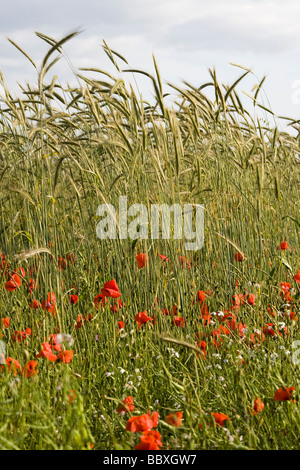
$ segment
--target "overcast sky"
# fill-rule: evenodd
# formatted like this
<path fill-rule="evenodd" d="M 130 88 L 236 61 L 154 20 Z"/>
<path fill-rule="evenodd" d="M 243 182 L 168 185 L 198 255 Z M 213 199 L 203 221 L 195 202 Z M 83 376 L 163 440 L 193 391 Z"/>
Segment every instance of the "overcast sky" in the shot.
<path fill-rule="evenodd" d="M 288 116 L 300 119 L 300 0 L 84 0 L 11 0 L 1 4 L 0 37 L 0 67 L 11 90 L 17 90 L 17 82 L 23 84 L 27 81 L 36 82 L 36 73 L 33 67 L 22 54 L 8 42 L 7 37 L 19 44 L 39 66 L 43 57 L 49 46 L 35 35 L 37 31 L 58 39 L 74 30 L 82 30 L 81 34 L 65 45 L 64 50 L 74 67 L 95 67 L 111 71 L 111 66 L 101 47 L 103 39 L 114 49 L 126 57 L 131 67 L 153 72 L 152 53 L 154 53 L 163 79 L 178 85 L 183 79 L 198 87 L 209 80 L 208 69 L 215 67 L 220 82 L 229 84 L 241 74 L 242 70 L 232 66 L 230 62 L 249 68 L 256 74 L 240 84 L 239 90 L 250 94 L 253 87 L 266 74 L 261 101 L 268 106 L 268 99 L 275 114 Z M 75 84 L 71 69 L 63 57 L 54 67 L 52 75 L 57 74 L 61 83 L 69 82 Z M 139 77 L 138 83 L 143 95 L 148 97 L 152 91 L 151 83 Z"/>

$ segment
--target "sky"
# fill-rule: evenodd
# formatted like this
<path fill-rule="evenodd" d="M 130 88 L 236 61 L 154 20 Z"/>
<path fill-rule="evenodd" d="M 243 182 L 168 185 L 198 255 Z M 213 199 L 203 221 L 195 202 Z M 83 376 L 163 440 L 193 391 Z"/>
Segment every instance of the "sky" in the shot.
<path fill-rule="evenodd" d="M 240 83 L 238 89 L 250 107 L 251 100 L 243 92 L 254 95 L 253 87 L 266 75 L 259 102 L 271 108 L 276 115 L 300 119 L 300 4 L 299 0 L 96 0 L 11 0 L 1 4 L 0 31 L 0 67 L 9 89 L 16 94 L 21 94 L 18 84 L 37 84 L 37 72 L 31 64 L 7 39 L 10 38 L 32 57 L 38 68 L 49 47 L 46 43 L 36 36 L 35 32 L 43 33 L 58 40 L 72 31 L 82 31 L 64 46 L 64 55 L 51 71 L 50 76 L 57 75 L 61 84 L 77 85 L 72 68 L 93 67 L 118 74 L 112 67 L 102 48 L 103 41 L 126 58 L 129 64 L 119 63 L 124 68 L 134 68 L 154 73 L 152 54 L 154 53 L 163 82 L 183 87 L 183 79 L 197 88 L 210 80 L 209 69 L 215 68 L 219 83 L 232 84 L 244 71 L 231 63 L 251 69 L 253 73 Z M 150 99 L 153 90 L 150 82 L 141 75 L 136 77 L 138 89 L 146 99 Z M 130 81 L 133 75 L 124 72 L 121 77 Z M 278 124 L 284 129 L 286 121 Z M 165 92 L 172 91 L 164 84 Z M 99 80 L 99 75 L 89 74 Z"/>

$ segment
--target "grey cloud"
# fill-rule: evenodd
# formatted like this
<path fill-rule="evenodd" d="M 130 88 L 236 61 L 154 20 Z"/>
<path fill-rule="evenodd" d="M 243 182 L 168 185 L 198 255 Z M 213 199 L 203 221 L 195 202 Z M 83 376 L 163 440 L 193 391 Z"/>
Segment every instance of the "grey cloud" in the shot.
<path fill-rule="evenodd" d="M 243 24 L 230 18 L 219 18 L 206 16 L 207 17 L 172 27 L 159 44 L 166 46 L 173 46 L 179 51 L 185 52 L 190 51 L 216 50 L 220 51 L 224 50 L 252 52 L 257 53 L 277 53 L 289 50 L 299 45 L 299 36 L 279 29 L 272 29 L 267 25 Z"/>

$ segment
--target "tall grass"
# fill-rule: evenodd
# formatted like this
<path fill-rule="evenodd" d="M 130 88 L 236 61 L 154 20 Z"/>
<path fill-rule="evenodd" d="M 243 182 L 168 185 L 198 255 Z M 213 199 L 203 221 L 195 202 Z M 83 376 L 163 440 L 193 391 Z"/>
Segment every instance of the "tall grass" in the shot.
<path fill-rule="evenodd" d="M 280 281 L 292 283 L 295 313 L 299 313 L 299 288 L 293 277 L 300 268 L 299 249 L 299 139 L 253 116 L 253 110 L 246 110 L 237 91 L 240 81 L 251 72 L 243 70 L 239 79 L 229 87 L 219 84 L 215 70 L 210 71 L 211 81 L 197 88 L 186 82 L 180 87 L 168 84 L 176 95 L 172 105 L 166 103 L 167 94 L 154 58 L 154 74 L 129 69 L 126 60 L 104 42 L 103 48 L 116 69 L 116 77 L 100 69 L 93 68 L 77 71 L 78 87 L 62 86 L 50 71 L 63 52 L 63 45 L 77 34 L 73 33 L 59 41 L 40 34 L 50 47 L 40 67 L 18 46 L 37 70 L 37 86 L 22 85 L 22 97 L 12 97 L 1 74 L 2 93 L 0 115 L 0 248 L 14 273 L 21 266 L 27 272 L 21 288 L 12 293 L 5 290 L 5 269 L 2 273 L 0 299 L 1 318 L 10 317 L 10 327 L 2 330 L 8 356 L 18 359 L 21 365 L 36 357 L 43 341 L 55 332 L 70 333 L 74 339 L 74 358 L 70 364 L 52 364 L 43 359 L 38 360 L 39 375 L 29 379 L 3 371 L 0 375 L 0 449 L 89 449 L 92 442 L 95 449 L 132 449 L 138 442 L 137 436 L 124 430 L 127 418 L 114 411 L 127 394 L 134 397 L 137 414 L 157 410 L 160 414 L 159 428 L 165 448 L 179 449 L 248 448 L 270 449 L 299 448 L 299 402 L 274 403 L 273 396 L 278 387 L 296 385 L 295 397 L 299 392 L 298 365 L 292 362 L 292 341 L 299 339 L 298 321 L 288 319 L 280 291 Z M 183 242 L 171 240 L 100 240 L 96 237 L 97 207 L 104 202 L 117 206 L 120 195 L 128 196 L 128 204 L 197 203 L 205 206 L 205 245 L 199 252 L 185 252 Z M 207 335 L 207 355 L 204 360 L 195 350 L 196 337 L 219 326 L 218 321 L 206 327 L 195 298 L 198 290 L 211 291 L 206 300 L 210 313 L 230 308 L 232 296 L 237 293 L 256 293 L 255 306 L 245 305 L 236 313 L 239 321 L 247 325 L 249 334 L 271 322 L 276 326 L 283 320 L 288 327 L 288 336 L 267 337 L 261 347 L 253 352 L 234 330 L 218 350 Z M 109 303 L 103 310 L 96 310 L 93 301 L 105 282 L 115 278 L 126 306 L 112 314 Z M 153 102 L 146 102 L 124 81 L 129 73 L 147 75 L 154 92 Z M 57 317 L 42 309 L 32 310 L 27 299 L 45 299 L 53 290 L 57 299 Z M 225 429 L 207 425 L 211 420 L 211 412 L 224 412 L 232 419 Z M 172 317 L 161 314 L 161 308 L 171 309 L 176 303 L 186 327 L 174 327 Z M 179 409 L 185 414 L 181 428 L 172 428 L 164 420 L 165 416 Z M 138 329 L 134 315 L 145 310 L 157 320 Z M 12 342 L 13 332 L 30 327 L 33 333 L 26 342 Z M 264 401 L 265 409 L 257 416 L 252 416 L 248 409 L 257 395 Z M 67 258 L 67 253 L 74 253 L 77 261 L 60 270 L 56 257 Z M 135 256 L 139 252 L 148 253 L 149 260 L 145 268 L 138 269 Z M 93 313 L 93 320 L 76 330 L 77 315 L 85 316 Z M 253 97 L 253 107 L 263 107 L 268 117 L 273 115 L 259 103 L 260 82 Z M 32 276 L 39 289 L 29 297 L 27 285 Z M 240 264 L 233 261 L 236 251 L 245 253 L 246 260 Z M 187 257 L 191 263 L 190 270 L 181 266 L 178 255 Z M 283 238 L 288 241 L 289 249 L 283 252 L 276 249 Z M 79 303 L 70 305 L 69 295 L 79 294 Z M 162 263 L 157 253 L 167 255 L 172 265 Z M 122 319 L 125 323 L 125 332 L 118 332 L 116 323 Z M 275 318 L 270 315 L 268 306 L 281 313 Z M 71 402 L 67 396 L 73 388 L 77 397 Z M 214 89 L 214 100 L 205 95 L 207 89 Z"/>

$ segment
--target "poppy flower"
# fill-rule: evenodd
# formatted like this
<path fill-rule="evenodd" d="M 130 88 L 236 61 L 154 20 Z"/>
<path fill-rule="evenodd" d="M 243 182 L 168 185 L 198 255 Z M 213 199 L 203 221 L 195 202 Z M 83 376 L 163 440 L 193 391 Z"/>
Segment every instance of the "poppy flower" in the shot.
<path fill-rule="evenodd" d="M 257 330 L 257 331 L 249 336 L 249 347 L 254 348 L 261 346 L 262 342 L 266 341 L 265 340 L 265 337 L 263 333 L 259 330 Z"/>
<path fill-rule="evenodd" d="M 36 358 L 46 357 L 49 361 L 54 362 L 59 358 L 52 352 L 52 350 L 50 344 L 46 342 L 45 341 L 42 345 L 43 349 L 41 350 L 39 354 L 36 355 Z"/>
<path fill-rule="evenodd" d="M 66 350 L 61 352 L 60 352 L 58 356 L 59 361 L 65 363 L 70 363 L 73 357 L 73 355 L 74 351 L 72 350 L 70 351 Z"/>
<path fill-rule="evenodd" d="M 76 257 L 74 253 L 68 253 L 67 256 L 68 261 L 73 264 L 75 263 L 76 259 Z"/>
<path fill-rule="evenodd" d="M 126 425 L 126 429 L 127 431 L 136 432 L 140 432 L 149 431 L 157 426 L 158 422 L 159 416 L 158 412 L 153 412 L 152 416 L 149 411 L 147 414 L 145 414 L 138 416 L 134 416 L 129 419 Z"/>
<path fill-rule="evenodd" d="M 148 316 L 146 311 L 142 312 L 140 312 L 135 316 L 135 320 L 138 324 L 140 329 L 142 325 L 148 323 L 149 321 L 153 321 L 153 319 L 152 318 Z"/>
<path fill-rule="evenodd" d="M 288 243 L 284 240 L 279 244 L 281 245 L 277 246 L 277 250 L 285 251 L 286 250 L 289 248 Z"/>
<path fill-rule="evenodd" d="M 67 267 L 67 262 L 63 257 L 59 257 L 58 255 L 58 267 L 60 271 L 61 271 Z"/>
<path fill-rule="evenodd" d="M 212 417 L 213 416 L 216 423 L 218 425 L 223 427 L 225 422 L 231 419 L 225 414 L 223 413 L 212 413 Z"/>
<path fill-rule="evenodd" d="M 37 369 L 36 371 L 36 367 L 38 363 L 37 361 L 31 360 L 23 366 L 22 371 L 23 372 L 21 372 L 23 376 L 28 378 L 34 376 L 40 372 Z"/>
<path fill-rule="evenodd" d="M 280 285 L 281 288 L 284 293 L 286 293 L 290 291 L 291 289 L 291 284 L 288 282 L 281 282 Z"/>
<path fill-rule="evenodd" d="M 251 293 L 253 294 L 249 294 L 246 300 L 249 305 L 255 305 L 255 294 Z"/>
<path fill-rule="evenodd" d="M 21 367 L 19 361 L 10 357 L 7 357 L 6 359 L 6 363 L 8 371 L 10 371 L 14 372 L 15 377 L 16 376 L 18 372 L 18 370 L 21 370 Z"/>
<path fill-rule="evenodd" d="M 33 300 L 29 305 L 29 307 L 33 309 L 37 309 L 42 306 L 37 300 Z"/>
<path fill-rule="evenodd" d="M 30 278 L 28 284 L 28 289 L 31 295 L 32 294 L 34 289 L 35 291 L 37 287 L 36 288 L 36 283 L 34 279 L 32 278 Z"/>
<path fill-rule="evenodd" d="M 226 323 L 228 328 L 232 329 L 230 330 L 235 330 L 236 328 L 236 322 L 237 318 L 236 315 L 230 312 L 228 313 L 227 313 L 223 316 L 221 321 Z"/>
<path fill-rule="evenodd" d="M 185 318 L 176 316 L 173 319 L 173 325 L 177 327 L 181 326 L 182 327 L 186 326 L 185 325 Z"/>
<path fill-rule="evenodd" d="M 232 309 L 238 311 L 240 307 L 240 306 L 244 304 L 244 295 L 242 294 L 236 294 L 234 295 L 233 295 L 231 300 L 232 304 Z"/>
<path fill-rule="evenodd" d="M 150 430 L 152 431 L 144 431 L 140 438 L 141 443 L 136 446 L 135 447 L 136 450 L 159 450 L 159 447 L 162 447 L 163 445 L 161 441 L 161 436 L 159 432 L 154 430 Z"/>
<path fill-rule="evenodd" d="M 127 396 L 122 402 L 125 406 L 119 405 L 118 409 L 117 407 L 117 411 L 120 415 L 121 414 L 128 412 L 133 412 L 135 408 L 133 398 L 132 396 Z"/>
<path fill-rule="evenodd" d="M 58 351 L 56 352 L 60 352 L 62 351 L 62 347 L 60 342 L 58 341 L 57 334 L 51 334 L 49 338 L 49 342 L 53 350 Z"/>
<path fill-rule="evenodd" d="M 74 294 L 73 293 L 70 297 L 70 303 L 75 305 L 78 301 L 79 298 L 78 295 Z"/>
<path fill-rule="evenodd" d="M 147 263 L 149 259 L 149 256 L 145 253 L 140 253 L 136 255 L 136 258 L 139 268 L 144 268 Z"/>
<path fill-rule="evenodd" d="M 179 258 L 181 265 L 182 268 L 185 267 L 188 269 L 190 269 L 191 265 L 190 267 L 190 262 L 187 258 L 183 256 L 179 256 Z"/>
<path fill-rule="evenodd" d="M 254 400 L 253 408 L 252 413 L 252 415 L 256 415 L 264 409 L 264 403 L 259 399 L 261 398 L 256 397 Z"/>
<path fill-rule="evenodd" d="M 24 278 L 26 274 L 24 268 L 22 267 L 20 267 L 16 269 L 16 272 L 23 278 Z"/>
<path fill-rule="evenodd" d="M 237 332 L 238 331 L 240 338 L 244 339 L 243 338 L 245 337 L 245 332 L 246 334 L 248 327 L 247 329 L 247 325 L 242 323 L 243 322 L 239 322 L 236 327 Z"/>
<path fill-rule="evenodd" d="M 117 298 L 121 296 L 121 294 L 114 278 L 113 280 L 106 282 L 101 290 L 102 293 L 104 297 L 108 297 Z"/>
<path fill-rule="evenodd" d="M 221 324 L 218 328 L 212 331 L 211 335 L 213 338 L 213 343 L 216 348 L 219 348 L 220 346 L 223 342 L 223 340 L 221 336 L 225 335 L 229 336 L 231 335 L 230 330 L 226 327 L 222 325 Z"/>
<path fill-rule="evenodd" d="M 42 307 L 45 311 L 46 310 L 51 313 L 56 314 L 56 311 L 55 306 L 56 300 L 55 293 L 53 292 L 49 292 L 47 298 L 47 303 L 44 299 L 42 302 Z"/>
<path fill-rule="evenodd" d="M 166 262 L 170 260 L 165 256 L 160 254 L 159 255 L 159 256 L 162 260 Z"/>
<path fill-rule="evenodd" d="M 199 290 L 196 295 L 197 300 L 201 303 L 203 303 L 206 297 L 206 293 L 203 291 Z"/>
<path fill-rule="evenodd" d="M 94 299 L 94 303 L 95 307 L 99 310 L 99 307 L 105 307 L 105 305 L 108 301 L 108 299 L 102 294 L 98 294 Z"/>
<path fill-rule="evenodd" d="M 298 270 L 298 273 L 292 278 L 298 283 L 300 283 L 300 270 Z"/>
<path fill-rule="evenodd" d="M 12 341 L 21 342 L 27 339 L 27 337 L 31 335 L 31 329 L 27 327 L 25 331 L 22 330 L 20 331 L 15 330 L 13 335 L 12 336 Z"/>
<path fill-rule="evenodd" d="M 75 326 L 75 330 L 76 330 L 80 328 L 87 322 L 91 321 L 93 319 L 93 315 L 91 314 L 89 314 L 85 316 L 78 315 L 77 318 L 77 324 Z"/>
<path fill-rule="evenodd" d="M 182 423 L 183 412 L 181 411 L 177 411 L 176 413 L 172 413 L 166 416 L 165 420 L 167 424 L 168 424 L 175 427 L 180 427 Z"/>
<path fill-rule="evenodd" d="M 123 321 L 118 321 L 118 325 L 117 329 L 120 330 L 125 328 L 125 322 Z"/>
<path fill-rule="evenodd" d="M 203 341 L 197 341 L 196 346 L 201 349 L 201 350 L 203 354 L 203 356 L 206 356 L 207 354 L 206 348 L 207 344 L 206 342 L 202 340 Z M 197 356 L 199 355 L 197 352 Z"/>
<path fill-rule="evenodd" d="M 113 302 L 113 305 L 110 305 L 110 310 L 113 312 L 118 312 L 119 308 L 123 308 L 125 306 L 125 302 L 122 302 L 120 298 L 118 299 L 116 300 L 118 301 Z"/>
<path fill-rule="evenodd" d="M 275 327 L 273 323 L 267 323 L 263 328 L 263 333 L 267 336 L 275 337 L 276 335 Z"/>
<path fill-rule="evenodd" d="M 2 253 L 1 252 L 0 259 L 0 269 L 3 270 L 7 267 L 7 261 L 5 259 L 5 255 Z"/>
<path fill-rule="evenodd" d="M 236 252 L 234 255 L 234 260 L 237 262 L 241 262 L 245 260 L 246 259 L 244 253 Z"/>
<path fill-rule="evenodd" d="M 5 317 L 7 318 L 2 318 L 2 321 L 4 328 L 9 328 L 10 322 L 10 321 L 9 317 Z"/>
<path fill-rule="evenodd" d="M 273 396 L 274 401 L 286 401 L 291 400 L 291 395 L 294 390 L 295 390 L 295 386 L 293 386 L 288 388 L 282 387 L 280 388 L 275 392 L 274 397 Z"/>
<path fill-rule="evenodd" d="M 75 391 L 76 390 L 72 389 L 68 392 L 67 396 L 69 403 L 71 403 L 72 404 L 74 400 L 75 400 L 77 396 Z"/>
<path fill-rule="evenodd" d="M 5 287 L 6 290 L 10 292 L 12 292 L 14 291 L 21 286 L 21 281 L 20 277 L 16 274 L 13 274 L 10 280 L 6 282 Z"/>

